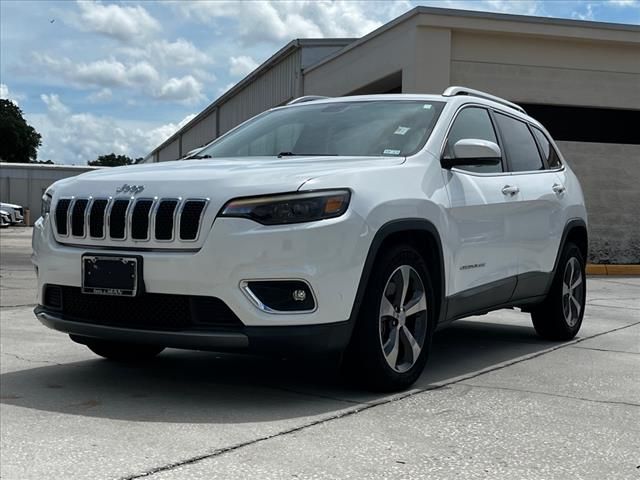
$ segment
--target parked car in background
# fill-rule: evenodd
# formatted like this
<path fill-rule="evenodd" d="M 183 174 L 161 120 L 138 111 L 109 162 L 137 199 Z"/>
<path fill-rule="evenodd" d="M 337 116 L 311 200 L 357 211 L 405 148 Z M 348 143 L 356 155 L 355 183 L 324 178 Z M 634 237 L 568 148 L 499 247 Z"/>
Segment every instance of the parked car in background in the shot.
<path fill-rule="evenodd" d="M 0 209 L 7 213 L 11 225 L 22 224 L 24 223 L 24 210 L 22 206 L 14 204 L 6 203 L 0 203 Z"/>
<path fill-rule="evenodd" d="M 10 226 L 11 224 L 11 218 L 8 212 L 4 210 L 0 210 L 0 227 L 4 228 Z"/>
<path fill-rule="evenodd" d="M 45 326 L 70 334 L 72 339 L 108 359 L 133 361 L 156 356 L 166 347 L 221 351 L 336 352 L 353 378 L 375 389 L 394 390 L 408 387 L 419 377 L 427 360 L 434 331 L 457 319 L 513 306 L 531 314 L 534 328 L 544 339 L 566 341 L 578 334 L 584 314 L 586 294 L 587 216 L 580 184 L 545 128 L 519 106 L 490 94 L 453 86 L 440 95 L 377 95 L 299 100 L 256 116 L 192 155 L 195 159 L 94 171 L 56 182 L 43 196 L 43 215 L 33 227 L 33 260 L 38 272 L 38 306 L 34 312 Z"/>

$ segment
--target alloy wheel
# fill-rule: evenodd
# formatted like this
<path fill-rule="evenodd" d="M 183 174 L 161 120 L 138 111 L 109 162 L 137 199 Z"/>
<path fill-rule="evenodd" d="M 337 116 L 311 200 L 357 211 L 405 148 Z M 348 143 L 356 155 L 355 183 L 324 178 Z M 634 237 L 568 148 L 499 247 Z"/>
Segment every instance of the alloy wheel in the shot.
<path fill-rule="evenodd" d="M 402 265 L 393 271 L 386 283 L 381 300 L 379 314 L 379 332 L 380 342 L 384 356 L 389 366 L 395 371 L 401 373 L 408 371 L 417 361 L 423 348 L 427 333 L 427 302 L 424 285 L 417 271 L 409 265 Z"/>
<path fill-rule="evenodd" d="M 578 261 L 575 257 L 571 257 L 567 262 L 563 278 L 562 291 L 562 305 L 564 318 L 568 326 L 573 327 L 579 321 L 582 310 L 584 306 L 584 295 L 585 293 L 583 285 L 584 281 L 582 271 Z"/>

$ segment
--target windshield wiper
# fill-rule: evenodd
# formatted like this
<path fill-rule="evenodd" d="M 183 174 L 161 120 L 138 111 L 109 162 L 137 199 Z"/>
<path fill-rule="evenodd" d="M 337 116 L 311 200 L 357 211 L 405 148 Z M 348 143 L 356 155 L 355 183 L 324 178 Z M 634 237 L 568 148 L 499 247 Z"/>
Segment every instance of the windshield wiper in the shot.
<path fill-rule="evenodd" d="M 294 156 L 337 156 L 337 154 L 321 153 L 301 153 L 286 151 L 288 152 L 280 152 L 277 156 L 278 158 Z"/>
<path fill-rule="evenodd" d="M 208 159 L 213 158 L 212 156 L 207 154 L 203 155 L 200 155 L 196 154 L 185 158 L 188 159 Z"/>

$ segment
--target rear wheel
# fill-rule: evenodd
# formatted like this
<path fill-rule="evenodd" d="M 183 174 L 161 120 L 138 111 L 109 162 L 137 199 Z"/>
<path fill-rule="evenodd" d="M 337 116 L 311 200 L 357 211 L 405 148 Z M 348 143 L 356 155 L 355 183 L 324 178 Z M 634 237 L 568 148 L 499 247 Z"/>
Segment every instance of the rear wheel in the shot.
<path fill-rule="evenodd" d="M 554 340 L 569 340 L 575 337 L 581 327 L 586 303 L 586 287 L 585 262 L 579 249 L 574 243 L 567 243 L 561 256 L 557 272 L 547 297 L 543 303 L 532 310 L 531 314 L 534 327 L 537 333 L 545 339 Z"/>
<path fill-rule="evenodd" d="M 404 389 L 414 383 L 423 371 L 430 349 L 433 326 L 434 297 L 428 270 L 420 254 L 409 245 L 400 245 L 392 248 L 378 260 L 369 280 L 351 344 L 345 356 L 347 370 L 355 379 L 376 390 L 390 391 Z"/>
<path fill-rule="evenodd" d="M 140 362 L 153 358 L 163 351 L 165 347 L 151 345 L 135 344 L 88 339 L 83 342 L 92 352 L 107 359 L 122 362 Z"/>

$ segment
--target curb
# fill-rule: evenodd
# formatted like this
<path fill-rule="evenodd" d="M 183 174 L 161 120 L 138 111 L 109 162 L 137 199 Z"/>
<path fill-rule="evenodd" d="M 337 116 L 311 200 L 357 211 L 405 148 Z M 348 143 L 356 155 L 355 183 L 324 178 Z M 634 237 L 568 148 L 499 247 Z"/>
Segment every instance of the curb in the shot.
<path fill-rule="evenodd" d="M 586 269 L 586 273 L 589 275 L 611 275 L 634 276 L 640 276 L 640 265 L 636 264 L 628 265 L 600 264 L 587 264 Z"/>

